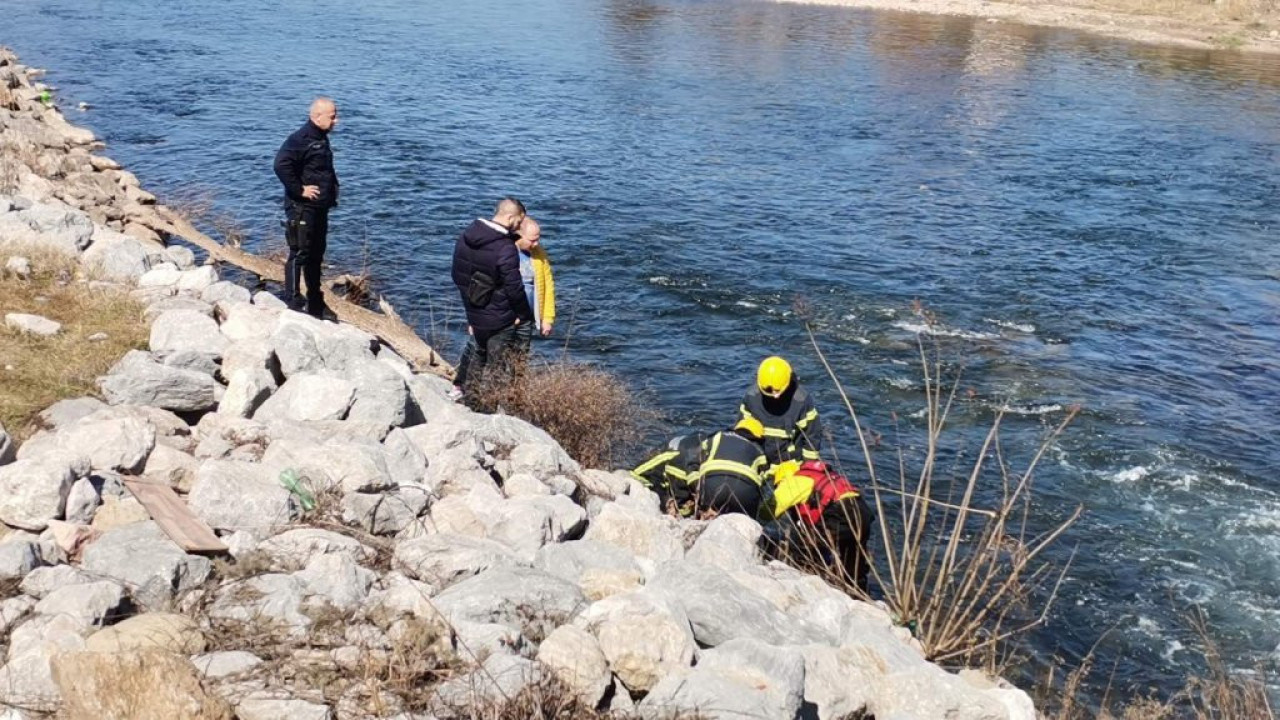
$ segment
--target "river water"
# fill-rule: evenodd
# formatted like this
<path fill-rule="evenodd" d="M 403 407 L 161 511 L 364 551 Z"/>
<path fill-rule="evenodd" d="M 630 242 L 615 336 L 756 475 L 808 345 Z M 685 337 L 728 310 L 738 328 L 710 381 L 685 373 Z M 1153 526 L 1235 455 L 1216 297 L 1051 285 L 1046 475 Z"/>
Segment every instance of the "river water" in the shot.
<path fill-rule="evenodd" d="M 1035 524 L 1042 529 L 1082 502 L 1086 512 L 1056 553 L 1077 552 L 1050 623 L 1031 638 L 1038 659 L 1059 655 L 1069 666 L 1094 646 L 1116 689 L 1178 686 L 1199 665 L 1187 613 L 1203 607 L 1233 668 L 1280 661 L 1280 366 L 1275 355 L 1280 336 L 1280 58 L 1155 48 L 1065 32 L 962 19 L 724 0 L 479 0 L 469 3 L 138 0 L 0 0 L 1 38 L 32 64 L 47 67 L 63 108 L 107 139 L 108 151 L 163 197 L 203 195 L 247 227 L 252 248 L 280 246 L 272 154 L 318 92 L 336 96 L 342 116 L 333 140 L 345 194 L 331 221 L 330 258 L 339 269 L 366 267 L 402 314 L 457 351 L 458 303 L 447 277 L 453 237 L 504 194 L 516 194 L 541 221 L 557 275 L 561 317 L 556 338 L 539 349 L 601 364 L 649 393 L 668 418 L 653 434 L 728 423 L 760 357 L 784 352 L 814 389 L 846 461 L 855 459 L 850 427 L 791 307 L 804 296 L 817 332 L 864 419 L 893 445 L 895 416 L 909 439 L 923 399 L 916 340 L 922 334 L 963 377 L 953 436 L 971 455 L 998 407 L 1007 407 L 1004 449 L 1018 468 L 1070 404 L 1084 409 L 1041 470 Z M 939 318 L 927 327 L 911 309 L 917 299 Z"/>

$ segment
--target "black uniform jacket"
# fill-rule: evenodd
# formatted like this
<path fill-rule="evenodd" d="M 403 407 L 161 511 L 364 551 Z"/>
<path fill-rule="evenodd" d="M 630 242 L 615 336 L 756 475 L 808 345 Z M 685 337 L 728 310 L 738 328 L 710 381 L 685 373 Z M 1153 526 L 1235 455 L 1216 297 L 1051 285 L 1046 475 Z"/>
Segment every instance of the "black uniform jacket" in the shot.
<path fill-rule="evenodd" d="M 274 170 L 284 187 L 286 195 L 286 207 L 293 203 L 325 209 L 338 205 L 339 183 L 333 164 L 333 156 L 327 133 L 309 121 L 288 137 L 279 149 L 274 162 Z M 301 193 L 304 185 L 316 185 L 319 189 L 319 196 L 314 200 L 306 200 Z"/>

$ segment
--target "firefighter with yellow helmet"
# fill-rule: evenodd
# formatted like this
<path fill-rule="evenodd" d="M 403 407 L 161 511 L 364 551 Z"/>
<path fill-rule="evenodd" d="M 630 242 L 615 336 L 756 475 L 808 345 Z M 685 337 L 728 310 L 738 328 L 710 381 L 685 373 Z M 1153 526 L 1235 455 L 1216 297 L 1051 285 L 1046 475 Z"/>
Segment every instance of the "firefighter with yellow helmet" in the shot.
<path fill-rule="evenodd" d="M 742 419 L 755 419 L 763 427 L 763 446 L 769 465 L 775 465 L 789 461 L 801 462 L 819 459 L 822 429 L 817 409 L 806 388 L 796 379 L 789 363 L 781 357 L 771 356 L 762 361 L 758 369 L 756 382 L 746 393 L 739 408 Z"/>

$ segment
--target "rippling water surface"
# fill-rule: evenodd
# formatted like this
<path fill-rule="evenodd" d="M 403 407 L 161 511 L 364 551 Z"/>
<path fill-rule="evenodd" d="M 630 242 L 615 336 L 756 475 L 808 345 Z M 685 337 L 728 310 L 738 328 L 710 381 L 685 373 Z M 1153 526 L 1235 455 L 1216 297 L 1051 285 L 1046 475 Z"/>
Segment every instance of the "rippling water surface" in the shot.
<path fill-rule="evenodd" d="M 452 238 L 503 193 L 517 194 L 542 221 L 560 292 L 560 336 L 541 347 L 600 363 L 653 392 L 674 428 L 724 425 L 761 356 L 782 351 L 815 387 L 847 460 L 855 452 L 834 394 L 791 308 L 797 294 L 809 300 L 818 334 L 867 423 L 891 438 L 894 413 L 908 423 L 923 403 L 912 301 L 919 298 L 943 323 L 930 332 L 965 379 L 954 424 L 971 451 L 998 407 L 1008 405 L 1005 450 L 1020 464 L 1071 403 L 1085 408 L 1040 474 L 1041 526 L 1082 502 L 1087 511 L 1062 548 L 1079 550 L 1051 623 L 1033 638 L 1039 653 L 1076 660 L 1110 627 L 1097 649 L 1119 687 L 1175 686 L 1196 661 L 1185 616 L 1194 605 L 1205 608 L 1235 668 L 1280 660 L 1280 439 L 1280 247 L 1280 61 L 1234 54 L 1160 49 L 983 21 L 768 4 L 674 0 L 481 0 L 470 3 L 133 0 L 0 0 L 1 40 L 49 72 L 65 109 L 87 100 L 94 109 L 79 117 L 108 141 L 108 150 L 162 195 L 205 193 L 251 229 L 251 244 L 279 245 L 272 154 L 318 92 L 337 97 L 343 116 L 334 140 L 345 200 L 333 217 L 329 255 L 340 268 L 368 266 L 402 313 L 457 345 L 457 299 L 446 278 Z"/>

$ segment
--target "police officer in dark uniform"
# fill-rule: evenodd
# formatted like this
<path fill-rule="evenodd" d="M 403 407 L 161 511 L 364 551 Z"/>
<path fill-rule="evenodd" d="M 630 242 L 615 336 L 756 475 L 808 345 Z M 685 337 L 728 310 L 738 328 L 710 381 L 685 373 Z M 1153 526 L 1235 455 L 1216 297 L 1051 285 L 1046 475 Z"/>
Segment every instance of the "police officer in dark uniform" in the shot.
<path fill-rule="evenodd" d="M 321 96 L 312 102 L 307 123 L 287 138 L 276 155 L 273 170 L 285 188 L 286 235 L 289 251 L 285 276 L 285 300 L 293 310 L 303 309 L 303 300 L 299 293 L 299 279 L 305 280 L 306 288 L 305 309 L 312 316 L 322 318 L 326 309 L 321 286 L 322 263 L 326 245 L 329 210 L 338 204 L 339 184 L 335 170 L 328 135 L 337 122 L 337 107 L 333 100 Z"/>

